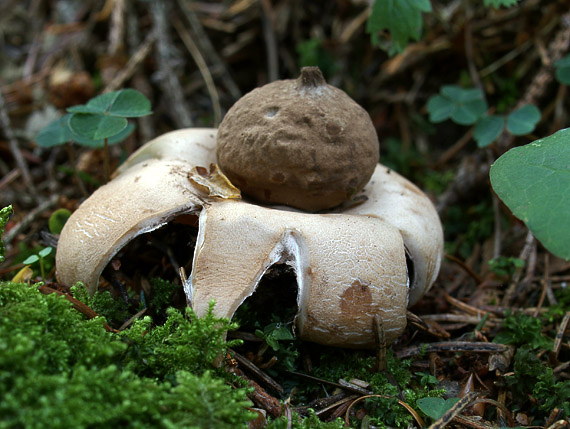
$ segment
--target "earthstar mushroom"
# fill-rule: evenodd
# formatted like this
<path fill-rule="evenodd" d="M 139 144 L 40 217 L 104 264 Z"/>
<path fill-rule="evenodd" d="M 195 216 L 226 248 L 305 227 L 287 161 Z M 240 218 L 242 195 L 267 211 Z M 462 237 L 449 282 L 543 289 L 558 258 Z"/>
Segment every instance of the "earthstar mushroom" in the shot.
<path fill-rule="evenodd" d="M 61 233 L 56 256 L 57 275 L 60 282 L 67 284 L 83 281 L 92 293 L 96 290 L 100 273 L 116 253 L 137 235 L 156 229 L 179 215 L 189 213 L 199 215 L 199 228 L 191 275 L 184 287 L 188 300 L 199 316 L 206 314 L 209 300 L 216 299 L 216 315 L 229 318 L 247 297 L 253 294 L 265 272 L 274 264 L 285 263 L 293 267 L 298 285 L 296 331 L 300 338 L 328 345 L 352 347 L 373 347 L 372 318 L 377 314 L 383 322 L 387 343 L 393 342 L 406 326 L 406 305 L 417 300 L 432 284 L 439 269 L 443 240 L 439 219 L 429 199 L 407 180 L 379 164 L 360 196 L 367 201 L 359 206 L 340 207 L 330 214 L 319 214 L 265 207 L 240 199 L 229 190 L 227 196 L 212 196 L 188 176 L 197 163 L 207 166 L 215 162 L 215 129 L 186 129 L 168 133 L 149 142 L 132 155 L 114 179 L 94 192 L 71 216 Z M 415 273 L 413 283 L 409 284 L 406 256 L 412 259 Z"/>
<path fill-rule="evenodd" d="M 153 230 L 183 214 L 198 215 L 198 232 L 190 277 L 183 284 L 187 300 L 199 317 L 207 313 L 211 299 L 216 301 L 215 314 L 229 319 L 246 299 L 254 293 L 265 273 L 275 264 L 286 264 L 293 270 L 297 283 L 297 313 L 294 320 L 296 334 L 302 339 L 328 345 L 359 348 L 374 346 L 373 320 L 381 320 L 387 344 L 393 342 L 405 328 L 407 306 L 416 302 L 432 285 L 439 271 L 444 240 L 439 217 L 429 199 L 406 179 L 377 162 L 379 148 L 375 131 L 368 114 L 342 91 L 326 84 L 318 68 L 304 68 L 297 80 L 277 81 L 248 93 L 231 108 L 217 131 L 213 129 L 186 129 L 165 134 L 140 147 L 117 171 L 114 179 L 94 192 L 70 217 L 60 235 L 56 257 L 57 277 L 64 284 L 85 283 L 93 294 L 103 270 L 116 253 L 136 236 Z M 349 198 L 358 193 L 359 205 Z M 240 189 L 247 196 L 240 199 Z M 313 213 L 327 209 L 329 213 Z"/>

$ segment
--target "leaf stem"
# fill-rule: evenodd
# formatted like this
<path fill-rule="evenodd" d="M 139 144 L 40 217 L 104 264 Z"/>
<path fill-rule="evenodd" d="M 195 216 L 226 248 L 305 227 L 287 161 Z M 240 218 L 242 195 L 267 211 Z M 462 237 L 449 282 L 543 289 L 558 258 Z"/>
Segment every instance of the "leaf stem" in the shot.
<path fill-rule="evenodd" d="M 67 141 L 66 148 L 73 172 L 73 176 L 75 181 L 79 188 L 82 195 L 86 197 L 88 195 L 85 186 L 78 173 L 75 158 L 75 156 L 71 141 Z"/>
<path fill-rule="evenodd" d="M 46 280 L 45 276 L 45 272 L 44 267 L 43 260 L 42 256 L 38 255 L 39 259 L 39 263 L 40 267 L 41 275 L 42 280 L 44 281 Z"/>
<path fill-rule="evenodd" d="M 106 183 L 110 181 L 110 158 L 109 151 L 108 138 L 104 138 L 104 159 L 105 177 L 105 181 Z"/>

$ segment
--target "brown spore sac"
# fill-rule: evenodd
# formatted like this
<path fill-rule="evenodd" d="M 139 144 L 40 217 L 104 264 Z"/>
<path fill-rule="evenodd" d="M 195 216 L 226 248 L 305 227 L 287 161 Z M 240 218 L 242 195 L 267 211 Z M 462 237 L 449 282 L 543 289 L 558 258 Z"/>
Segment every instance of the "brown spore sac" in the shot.
<path fill-rule="evenodd" d="M 326 83 L 319 69 L 315 67 L 305 67 L 297 80 L 280 80 L 255 89 L 236 102 L 226 115 L 219 128 L 217 148 L 217 158 L 219 166 L 232 182 L 236 184 L 244 194 L 262 203 L 287 205 L 309 211 L 317 211 L 331 208 L 342 203 L 364 187 L 370 178 L 379 159 L 379 148 L 377 135 L 368 113 L 341 90 Z"/>

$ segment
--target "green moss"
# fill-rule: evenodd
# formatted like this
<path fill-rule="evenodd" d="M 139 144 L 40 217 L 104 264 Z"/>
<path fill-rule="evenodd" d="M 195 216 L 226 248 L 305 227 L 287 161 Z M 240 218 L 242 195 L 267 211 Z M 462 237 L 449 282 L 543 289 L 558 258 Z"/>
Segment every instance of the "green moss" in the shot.
<path fill-rule="evenodd" d="M 427 397 L 440 397 L 446 392 L 441 389 L 434 389 L 430 378 L 421 373 L 413 374 L 410 370 L 412 361 L 408 359 L 399 360 L 394 357 L 392 352 L 388 349 L 386 358 L 387 372 L 373 372 L 372 369 L 375 364 L 375 357 L 365 352 L 356 352 L 352 350 L 344 350 L 332 349 L 323 351 L 319 362 L 315 367 L 314 375 L 330 381 L 336 382 L 341 378 L 348 380 L 355 378 L 368 382 L 374 394 L 389 395 L 395 399 L 381 398 L 370 398 L 363 402 L 369 414 L 369 424 L 379 427 L 393 426 L 398 427 L 407 427 L 413 420 L 411 414 L 400 405 L 395 398 L 399 397 L 402 391 L 405 402 L 413 408 L 417 409 L 416 403 L 419 399 Z M 357 424 L 356 419 L 352 424 Z"/>
<path fill-rule="evenodd" d="M 211 312 L 200 320 L 189 310 L 186 317 L 172 309 L 163 328 L 153 328 L 149 318 L 134 324 L 131 330 L 118 334 L 107 332 L 103 326 L 103 318 L 85 320 L 63 296 L 40 294 L 34 286 L 0 282 L 0 406 L 0 428 L 38 428 L 49 427 L 98 428 L 116 427 L 139 428 L 147 427 L 168 428 L 228 428 L 245 427 L 253 415 L 246 409 L 250 404 L 243 389 L 234 389 L 222 378 L 214 376 L 210 371 L 212 359 L 220 354 L 226 346 L 222 331 L 228 327 L 228 322 L 214 317 Z"/>
<path fill-rule="evenodd" d="M 229 323 L 226 319 L 216 318 L 212 312 L 215 304 L 211 303 L 209 312 L 199 319 L 194 312 L 188 308 L 185 316 L 179 311 L 171 308 L 167 311 L 168 315 L 167 321 L 161 326 L 152 327 L 152 321 L 149 316 L 135 322 L 132 327 L 121 335 L 130 345 L 124 364 L 133 371 L 146 376 L 163 378 L 181 369 L 188 370 L 195 373 L 200 373 L 212 367 L 211 363 L 230 347 L 241 344 L 241 340 L 226 342 L 224 338 L 227 330 L 236 329 L 237 325 Z"/>
<path fill-rule="evenodd" d="M 492 342 L 510 345 L 528 345 L 535 349 L 552 350 L 553 341 L 542 335 L 543 327 L 542 322 L 540 319 L 529 316 L 519 312 L 511 315 L 507 315 L 503 323 L 501 331 L 495 337 Z"/>
<path fill-rule="evenodd" d="M 564 411 L 565 417 L 570 416 L 570 380 L 557 381 L 551 368 L 541 361 L 531 347 L 525 345 L 516 350 L 514 362 L 514 375 L 506 377 L 507 383 L 510 387 L 515 401 L 516 407 L 538 418 L 546 418 L 551 411 L 556 407 Z M 534 401 L 528 401 L 530 395 L 532 395 Z"/>
<path fill-rule="evenodd" d="M 293 413 L 291 421 L 291 426 L 288 426 L 288 419 L 284 416 L 273 420 L 269 422 L 267 429 L 286 429 L 289 427 L 292 429 L 341 429 L 345 428 L 343 420 L 339 418 L 331 422 L 322 422 L 311 408 L 309 416 L 302 418 L 296 413 Z"/>
<path fill-rule="evenodd" d="M 5 228 L 10 216 L 13 212 L 12 205 L 5 207 L 0 210 L 0 263 L 4 262 L 5 256 L 5 248 L 1 238 L 4 232 Z"/>
<path fill-rule="evenodd" d="M 106 319 L 107 323 L 114 327 L 119 328 L 131 316 L 128 310 L 127 304 L 123 301 L 114 299 L 109 291 L 97 291 L 92 297 L 83 283 L 79 283 L 71 287 L 71 292 L 74 297 L 82 302 L 92 309 L 98 314 Z"/>
<path fill-rule="evenodd" d="M 152 287 L 150 301 L 150 306 L 154 313 L 154 314 L 158 315 L 165 314 L 167 309 L 170 305 L 172 296 L 175 290 L 181 287 L 173 283 L 159 278 L 152 278 L 150 281 Z"/>

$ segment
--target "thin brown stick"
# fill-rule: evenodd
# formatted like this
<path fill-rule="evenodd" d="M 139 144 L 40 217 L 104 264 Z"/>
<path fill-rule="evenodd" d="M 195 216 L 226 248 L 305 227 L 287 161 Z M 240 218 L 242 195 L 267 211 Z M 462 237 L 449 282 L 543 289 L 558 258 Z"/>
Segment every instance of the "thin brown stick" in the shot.
<path fill-rule="evenodd" d="M 255 377 L 273 390 L 279 393 L 283 393 L 284 390 L 283 387 L 272 378 L 245 357 L 241 355 L 233 350 L 231 350 L 232 355 L 238 363 L 254 375 Z"/>
<path fill-rule="evenodd" d="M 436 337 L 443 339 L 448 339 L 452 336 L 450 333 L 435 322 L 430 323 L 429 325 L 421 318 L 408 310 L 406 313 L 407 320 L 409 324 L 414 326 L 420 330 L 429 334 Z"/>
<path fill-rule="evenodd" d="M 352 395 L 339 399 L 338 399 L 329 405 L 326 406 L 314 412 L 318 416 L 325 414 L 329 411 L 345 404 L 349 402 L 351 402 L 358 398 L 358 396 L 356 395 Z"/>
<path fill-rule="evenodd" d="M 12 129 L 10 120 L 2 93 L 0 90 L 0 124 L 4 130 L 4 134 L 8 141 L 10 150 L 22 175 L 25 184 L 32 198 L 36 200 L 38 195 L 26 162 L 20 150 L 19 145 Z"/>
<path fill-rule="evenodd" d="M 279 68 L 277 52 L 277 44 L 274 30 L 275 16 L 271 4 L 269 0 L 260 0 L 261 5 L 263 12 L 263 29 L 264 39 L 266 47 L 268 67 L 268 77 L 269 83 L 278 79 L 278 72 Z"/>
<path fill-rule="evenodd" d="M 151 3 L 150 7 L 153 19 L 153 30 L 157 39 L 156 45 L 158 56 L 157 61 L 160 79 L 159 83 L 169 99 L 170 112 L 175 123 L 178 128 L 184 128 L 193 126 L 192 115 L 184 97 L 184 91 L 174 68 L 175 50 L 171 41 L 166 9 L 166 5 L 164 0 L 156 0 Z"/>
<path fill-rule="evenodd" d="M 515 293 L 519 284 L 522 273 L 524 266 L 516 269 L 515 273 L 511 282 L 502 300 L 501 304 L 504 306 L 510 306 L 515 297 Z M 523 248 L 519 255 L 519 259 L 523 260 L 526 263 L 531 252 L 532 248 L 535 243 L 535 239 L 532 233 L 529 231 L 526 238 L 524 247 Z"/>
<path fill-rule="evenodd" d="M 540 98 L 544 96 L 548 87 L 554 79 L 554 70 L 553 66 L 554 62 L 561 58 L 568 49 L 570 42 L 570 11 L 560 17 L 560 21 L 561 27 L 549 45 L 547 55 L 548 60 L 540 68 L 527 88 L 524 95 L 519 101 L 513 110 L 515 110 L 526 104 L 536 104 Z M 498 142 L 499 154 L 507 151 L 512 145 L 514 141 L 514 136 L 504 132 Z"/>
<path fill-rule="evenodd" d="M 352 402 L 346 411 L 345 416 L 345 424 L 350 426 L 349 416 L 350 418 L 350 411 L 355 404 L 363 400 L 370 398 L 377 398 L 396 399 L 399 405 L 403 407 L 412 415 L 419 427 L 421 429 L 423 428 L 425 424 L 422 419 L 419 415 L 411 406 L 397 398 L 387 395 L 381 395 L 376 394 L 370 395 L 363 396 L 359 398 Z"/>
<path fill-rule="evenodd" d="M 445 258 L 449 259 L 457 264 L 467 272 L 477 283 L 478 284 L 482 283 L 482 279 L 477 275 L 471 267 L 470 267 L 463 261 L 459 258 L 453 255 L 449 254 L 445 254 Z"/>
<path fill-rule="evenodd" d="M 197 45 L 190 34 L 179 19 L 175 15 L 172 20 L 174 27 L 194 60 L 203 78 L 212 103 L 214 115 L 214 127 L 218 127 L 221 121 L 222 114 L 218 92 L 212 76 L 204 58 Z"/>
<path fill-rule="evenodd" d="M 110 154 L 109 149 L 108 138 L 104 138 L 104 165 L 105 179 L 105 183 L 109 182 L 110 180 L 111 175 L 110 160 Z"/>
<path fill-rule="evenodd" d="M 0 181 L 0 190 L 8 185 L 14 181 L 21 175 L 21 171 L 18 169 L 13 169 L 3 177 Z"/>
<path fill-rule="evenodd" d="M 450 341 L 446 342 L 439 342 L 428 344 L 424 344 L 417 346 L 413 346 L 397 351 L 395 354 L 398 359 L 419 355 L 423 353 L 436 352 L 466 352 L 489 353 L 503 352 L 508 350 L 508 346 L 500 344 L 481 342 Z"/>
<path fill-rule="evenodd" d="M 564 317 L 560 325 L 556 335 L 554 343 L 553 350 L 554 357 L 558 358 L 558 357 L 564 336 L 569 324 L 570 320 L 570 312 L 567 312 Z"/>
<path fill-rule="evenodd" d="M 307 380 L 332 386 L 355 393 L 362 395 L 367 395 L 372 393 L 372 392 L 359 386 L 349 383 L 342 384 L 333 382 L 316 377 L 306 374 L 293 371 L 284 371 L 285 373 L 302 378 Z"/>
<path fill-rule="evenodd" d="M 378 315 L 374 315 L 372 325 L 375 339 L 376 353 L 376 366 L 375 370 L 378 372 L 381 372 L 387 369 L 386 352 L 386 344 L 383 323 L 381 319 Z"/>
<path fill-rule="evenodd" d="M 448 424 L 466 408 L 478 397 L 479 393 L 475 392 L 470 392 L 462 398 L 452 407 L 447 411 L 435 422 L 428 429 L 441 429 L 448 425 Z"/>
<path fill-rule="evenodd" d="M 283 407 L 279 401 L 274 397 L 270 395 L 257 383 L 249 378 L 237 367 L 229 367 L 228 372 L 232 373 L 245 380 L 250 388 L 252 388 L 247 394 L 250 399 L 258 406 L 262 408 L 268 412 L 268 414 L 275 418 L 281 415 L 283 410 Z"/>
<path fill-rule="evenodd" d="M 84 198 L 88 196 L 88 194 L 85 185 L 79 176 L 77 169 L 75 155 L 73 147 L 71 142 L 67 142 L 65 145 L 71 167 L 73 171 L 73 176 L 74 180 Z"/>
<path fill-rule="evenodd" d="M 544 258 L 544 276 L 542 280 L 541 279 L 542 287 L 541 294 L 538 302 L 536 310 L 533 317 L 538 317 L 541 308 L 544 302 L 550 283 L 548 278 L 549 276 L 550 266 L 549 253 L 545 253 Z"/>
<path fill-rule="evenodd" d="M 218 54 L 217 51 L 208 37 L 199 19 L 194 12 L 189 6 L 189 3 L 183 0 L 178 0 L 177 3 L 184 15 L 190 26 L 192 31 L 197 37 L 197 42 L 200 47 L 200 51 L 207 54 L 214 69 L 221 71 L 223 78 L 222 82 L 235 100 L 239 99 L 241 96 L 241 92 L 228 70 L 225 63 Z"/>
<path fill-rule="evenodd" d="M 113 9 L 111 15 L 109 37 L 109 42 L 108 53 L 111 55 L 115 55 L 124 49 L 124 41 L 125 25 L 124 20 L 126 5 L 125 0 L 114 0 Z"/>
<path fill-rule="evenodd" d="M 125 82 L 132 77 L 137 70 L 139 66 L 147 57 L 151 51 L 156 38 L 154 33 L 150 32 L 147 36 L 143 43 L 131 57 L 123 69 L 108 83 L 103 92 L 108 92 L 116 90 L 125 84 Z"/>
<path fill-rule="evenodd" d="M 438 159 L 435 164 L 435 166 L 442 166 L 448 163 L 452 159 L 463 149 L 472 141 L 473 132 L 474 128 L 470 127 L 468 131 L 455 143 L 444 152 Z"/>
<path fill-rule="evenodd" d="M 73 308 L 77 310 L 87 317 L 87 318 L 92 319 L 100 315 L 83 303 L 72 296 L 68 294 L 52 288 L 48 287 L 44 285 L 39 285 L 38 290 L 43 294 L 48 295 L 54 293 L 60 296 L 64 296 L 66 300 L 67 300 L 71 303 Z M 110 332 L 117 332 L 106 323 L 102 324 L 106 330 Z"/>

